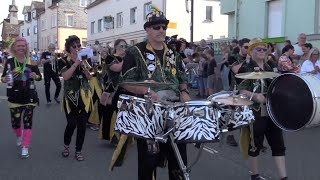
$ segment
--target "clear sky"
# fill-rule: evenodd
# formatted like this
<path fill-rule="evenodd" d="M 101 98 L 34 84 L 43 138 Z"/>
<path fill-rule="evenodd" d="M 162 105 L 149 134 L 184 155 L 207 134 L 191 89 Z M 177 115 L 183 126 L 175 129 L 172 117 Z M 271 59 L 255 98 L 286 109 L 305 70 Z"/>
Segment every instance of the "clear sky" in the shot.
<path fill-rule="evenodd" d="M 12 0 L 0 0 L 1 1 L 0 10 L 0 22 L 1 22 L 7 17 L 9 12 L 8 13 L 9 6 L 12 2 Z M 31 5 L 32 0 L 15 0 L 16 4 L 17 6 L 18 4 L 18 16 L 19 20 L 23 20 L 22 10 L 25 5 Z M 0 34 L 1 34 L 2 28 L 2 24 L 0 27 Z M 43 1 L 41 0 L 35 0 L 38 1 Z M 1 35 L 0 37 L 1 40 Z"/>

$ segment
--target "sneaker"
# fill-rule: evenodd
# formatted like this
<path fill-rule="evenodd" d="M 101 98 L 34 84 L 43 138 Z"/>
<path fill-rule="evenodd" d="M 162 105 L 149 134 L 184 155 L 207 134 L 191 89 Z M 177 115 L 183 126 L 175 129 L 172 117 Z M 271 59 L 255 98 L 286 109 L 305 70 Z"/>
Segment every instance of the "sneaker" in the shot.
<path fill-rule="evenodd" d="M 60 102 L 59 98 L 55 97 L 54 99 L 56 102 L 56 103 L 60 104 Z"/>
<path fill-rule="evenodd" d="M 18 137 L 17 136 L 16 144 L 18 147 L 21 146 L 22 142 L 22 136 Z"/>
<path fill-rule="evenodd" d="M 249 180 L 261 180 L 261 176 L 260 178 L 259 174 L 255 175 L 251 175 L 251 179 Z"/>
<path fill-rule="evenodd" d="M 98 131 L 99 130 L 99 126 L 97 125 L 92 125 L 91 124 L 90 129 L 94 131 Z"/>
<path fill-rule="evenodd" d="M 28 148 L 24 147 L 22 147 L 21 158 L 28 158 L 29 157 L 29 153 Z"/>
<path fill-rule="evenodd" d="M 235 140 L 233 135 L 228 135 L 227 138 L 227 144 L 231 146 L 237 147 L 238 145 L 238 144 Z"/>
<path fill-rule="evenodd" d="M 51 101 L 47 101 L 47 105 L 50 105 L 51 103 Z"/>

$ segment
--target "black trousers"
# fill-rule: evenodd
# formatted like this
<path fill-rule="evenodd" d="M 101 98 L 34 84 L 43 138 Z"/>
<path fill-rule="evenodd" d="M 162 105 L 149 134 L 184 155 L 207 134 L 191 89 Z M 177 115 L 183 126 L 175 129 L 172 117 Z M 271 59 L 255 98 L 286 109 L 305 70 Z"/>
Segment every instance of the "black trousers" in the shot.
<path fill-rule="evenodd" d="M 66 115 L 67 121 L 67 125 L 65 129 L 64 136 L 64 144 L 68 146 L 70 145 L 74 131 L 77 127 L 76 144 L 76 152 L 80 152 L 82 149 L 83 144 L 84 142 L 86 130 L 86 123 L 88 118 L 88 114 L 84 109 L 80 110 L 72 110 L 68 115 L 67 111 L 66 106 L 64 106 L 64 110 Z"/>
<path fill-rule="evenodd" d="M 112 116 L 114 112 L 118 112 L 116 111 L 118 110 L 116 105 L 112 103 L 111 105 L 105 105 L 107 106 L 100 105 L 103 107 L 102 114 L 102 122 L 103 120 L 102 129 L 102 138 L 106 140 L 111 140 L 112 137 L 110 137 L 110 131 Z"/>
<path fill-rule="evenodd" d="M 45 92 L 46 96 L 47 102 L 50 102 L 51 100 L 50 91 L 50 87 L 51 79 L 53 80 L 56 86 L 55 97 L 56 98 L 58 98 L 61 90 L 61 82 L 58 75 L 54 73 L 50 72 L 48 73 L 44 73 Z"/>
<path fill-rule="evenodd" d="M 260 152 L 263 147 L 264 137 L 265 136 L 271 148 L 272 152 L 272 156 L 284 156 L 286 148 L 285 147 L 282 130 L 274 124 L 270 117 L 261 117 L 260 112 L 261 111 L 255 112 L 254 110 L 255 121 L 253 124 L 253 131 L 254 143 L 256 147 L 256 151 L 251 151 L 251 143 L 250 145 L 248 154 L 250 155 L 248 156 L 254 157 L 258 156 Z"/>
<path fill-rule="evenodd" d="M 138 180 L 153 180 L 153 175 L 155 179 L 156 177 L 156 167 L 162 164 L 164 159 L 167 159 L 168 163 L 169 180 L 182 180 L 184 179 L 178 163 L 173 150 L 169 141 L 166 143 L 159 143 L 160 151 L 160 153 L 153 155 L 155 154 L 149 154 L 148 151 L 147 147 L 146 140 L 142 139 L 137 139 L 138 159 Z M 187 161 L 186 144 L 177 144 L 182 158 L 185 165 L 187 165 Z"/>

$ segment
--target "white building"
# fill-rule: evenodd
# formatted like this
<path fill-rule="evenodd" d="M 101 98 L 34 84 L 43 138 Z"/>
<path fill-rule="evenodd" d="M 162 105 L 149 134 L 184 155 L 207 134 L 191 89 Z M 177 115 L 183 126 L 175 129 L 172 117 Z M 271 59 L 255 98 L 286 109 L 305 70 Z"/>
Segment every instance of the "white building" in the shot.
<path fill-rule="evenodd" d="M 43 12 L 44 10 L 44 3 L 42 2 L 36 1 L 32 1 L 31 6 L 24 6 L 22 14 L 24 15 L 24 22 L 20 27 L 20 35 L 25 38 L 29 43 L 29 49 L 30 53 L 34 48 L 38 49 L 38 18 L 39 14 Z"/>
<path fill-rule="evenodd" d="M 166 14 L 166 16 L 170 21 L 167 32 L 168 36 L 179 34 L 178 38 L 184 38 L 190 41 L 190 29 L 191 15 L 186 10 L 186 1 L 184 0 L 134 0 L 96 0 L 87 6 L 88 20 L 88 43 L 93 45 L 96 40 L 103 44 L 112 44 L 117 39 L 121 38 L 126 40 L 130 45 L 142 41 L 147 37 L 143 27 L 146 15 L 150 12 L 150 4 L 153 4 Z M 194 13 L 194 41 L 199 41 L 202 39 L 216 39 L 221 37 L 225 38 L 228 34 L 228 16 L 224 15 L 220 15 L 220 2 L 209 0 L 198 0 L 195 2 Z"/>

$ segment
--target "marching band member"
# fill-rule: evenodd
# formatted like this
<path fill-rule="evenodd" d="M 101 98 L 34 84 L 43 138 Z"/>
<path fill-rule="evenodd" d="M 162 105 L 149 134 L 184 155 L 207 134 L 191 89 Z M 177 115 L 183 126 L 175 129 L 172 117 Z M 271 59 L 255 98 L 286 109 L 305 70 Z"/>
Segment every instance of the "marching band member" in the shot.
<path fill-rule="evenodd" d="M 242 151 L 250 156 L 249 161 L 250 169 L 252 173 L 251 180 L 260 180 L 258 165 L 258 158 L 259 154 L 263 147 L 264 136 L 266 137 L 272 151 L 272 155 L 274 158 L 277 169 L 281 180 L 287 180 L 287 177 L 285 163 L 285 148 L 283 136 L 281 129 L 275 125 L 268 115 L 265 104 L 266 102 L 265 92 L 261 92 L 261 86 L 264 86 L 264 90 L 266 90 L 270 82 L 271 81 L 263 80 L 265 82 L 258 88 L 256 92 L 252 92 L 255 86 L 255 80 L 243 80 L 238 86 L 240 93 L 245 94 L 249 97 L 253 97 L 252 99 L 254 102 L 253 106 L 255 121 L 253 124 L 253 128 L 249 128 L 252 130 L 250 140 L 248 140 L 249 136 L 244 136 L 248 129 L 246 128 L 242 129 L 241 143 Z M 239 69 L 238 73 L 251 72 L 255 71 L 257 68 L 261 71 L 274 71 L 276 67 L 271 65 L 275 63 L 268 63 L 267 58 L 267 44 L 262 42 L 260 38 L 256 38 L 251 40 L 249 44 L 248 53 L 252 58 L 249 60 L 244 62 Z"/>
<path fill-rule="evenodd" d="M 80 40 L 77 36 L 73 35 L 66 39 L 65 48 L 68 55 L 64 60 L 59 62 L 59 67 L 61 70 L 62 77 L 64 78 L 64 91 L 63 106 L 64 110 L 67 120 L 67 125 L 65 129 L 64 136 L 64 149 L 62 152 L 63 157 L 69 157 L 69 148 L 74 130 L 77 128 L 76 145 L 76 149 L 75 156 L 76 160 L 81 161 L 85 160 L 81 151 L 85 137 L 86 129 L 86 123 L 88 119 L 88 113 L 91 109 L 92 105 L 91 98 L 92 97 L 90 87 L 88 80 L 92 78 L 86 65 L 86 60 L 78 60 L 78 54 L 77 54 L 81 47 Z"/>
<path fill-rule="evenodd" d="M 151 94 L 152 100 L 159 101 L 161 97 L 155 92 L 163 90 L 171 90 L 179 95 L 182 102 L 189 101 L 190 99 L 186 84 L 187 80 L 180 56 L 178 54 L 173 48 L 169 47 L 165 44 L 166 29 L 169 22 L 166 18 L 163 13 L 155 9 L 155 11 L 147 15 L 147 21 L 144 25 L 144 28 L 147 34 L 147 42 L 142 42 L 137 44 L 129 49 L 124 59 L 123 67 L 122 71 L 123 75 L 122 83 L 129 82 L 143 81 L 149 79 L 159 82 L 169 82 L 174 83 L 174 85 L 162 87 L 163 88 L 152 88 Z M 169 142 L 165 143 L 159 143 L 160 153 L 155 154 L 147 149 L 150 145 L 145 139 L 137 139 L 138 157 L 138 180 L 151 180 L 156 178 L 156 172 L 157 166 L 162 165 L 158 162 L 164 157 L 168 160 L 169 176 L 169 180 L 179 180 L 183 177 L 173 150 Z M 143 86 L 122 85 L 122 88 L 130 94 L 140 97 L 148 93 L 148 88 Z M 185 165 L 187 162 L 186 144 L 178 144 L 179 150 Z"/>
<path fill-rule="evenodd" d="M 44 70 L 43 73 L 44 75 L 45 91 L 46 96 L 47 104 L 51 104 L 50 89 L 51 78 L 53 80 L 56 86 L 56 89 L 54 99 L 57 103 L 60 103 L 59 98 L 59 96 L 61 88 L 61 83 L 59 78 L 58 69 L 57 57 L 54 51 L 55 51 L 55 45 L 51 43 L 48 47 L 48 51 L 43 52 L 41 56 L 41 61 L 43 65 Z"/>
<path fill-rule="evenodd" d="M 7 89 L 8 103 L 11 115 L 11 121 L 13 130 L 17 137 L 17 146 L 22 146 L 21 157 L 25 158 L 29 157 L 29 147 L 32 135 L 32 125 L 33 111 L 36 105 L 39 101 L 37 93 L 35 88 L 34 81 L 40 81 L 42 77 L 38 68 L 36 61 L 32 60 L 28 57 L 28 44 L 25 38 L 17 37 L 12 44 L 10 48 L 11 53 L 14 57 L 8 57 L 7 61 L 6 61 L 1 80 L 4 83 L 8 83 Z M 23 124 L 24 128 L 22 131 L 21 124 L 21 119 L 23 119 Z"/>
<path fill-rule="evenodd" d="M 117 39 L 114 44 L 114 51 L 113 55 L 108 55 L 105 60 L 105 67 L 106 75 L 108 78 L 106 84 L 105 90 L 103 94 L 103 98 L 101 102 L 106 106 L 105 108 L 102 126 L 102 138 L 106 140 L 110 140 L 111 142 L 116 144 L 118 141 L 114 135 L 114 130 L 115 119 L 113 114 L 117 112 L 117 102 L 119 98 L 120 93 L 117 91 L 120 78 L 120 74 L 122 70 L 123 60 L 124 55 L 125 56 L 126 52 L 125 52 L 128 46 L 126 41 L 122 39 Z"/>

